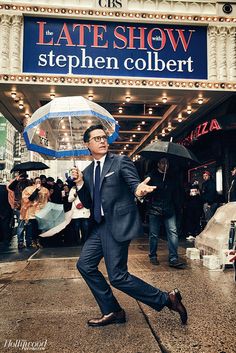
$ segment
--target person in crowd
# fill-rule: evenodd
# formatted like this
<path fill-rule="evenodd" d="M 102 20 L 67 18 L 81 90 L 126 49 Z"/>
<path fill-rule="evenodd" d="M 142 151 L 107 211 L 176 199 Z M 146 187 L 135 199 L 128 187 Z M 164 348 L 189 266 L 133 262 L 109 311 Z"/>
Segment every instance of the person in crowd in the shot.
<path fill-rule="evenodd" d="M 2 241 L 4 247 L 9 247 L 11 240 L 12 236 L 11 223 L 13 211 L 8 201 L 8 192 L 5 184 L 0 184 L 0 241 Z"/>
<path fill-rule="evenodd" d="M 63 188 L 62 193 L 62 197 L 64 212 L 66 213 L 70 211 L 72 207 L 72 203 L 68 201 L 69 194 L 70 190 L 69 186 L 67 182 L 65 182 Z M 70 223 L 63 229 L 62 233 L 63 239 L 62 238 L 63 244 L 63 245 L 67 246 L 71 246 L 72 244 L 72 240 L 71 242 L 72 234 L 71 225 Z"/>
<path fill-rule="evenodd" d="M 41 184 L 42 186 L 47 188 L 47 179 L 46 175 L 41 174 L 40 176 L 39 176 L 41 180 Z"/>
<path fill-rule="evenodd" d="M 50 202 L 53 197 L 54 190 L 55 180 L 53 177 L 47 177 L 46 187 L 49 191 L 50 197 L 49 201 L 50 199 Z"/>
<path fill-rule="evenodd" d="M 186 239 L 190 241 L 194 241 L 196 236 L 200 233 L 201 227 L 201 217 L 203 213 L 203 203 L 202 198 L 200 194 L 199 186 L 197 183 L 193 183 L 190 187 L 189 191 L 189 195 L 187 196 L 185 210 L 184 215 L 185 213 L 185 230 L 187 235 Z"/>
<path fill-rule="evenodd" d="M 56 184 L 54 178 L 50 177 L 47 178 L 47 183 L 50 193 L 50 201 L 57 204 L 62 204 L 63 202 L 62 198 L 62 194 L 61 193 L 63 189 L 63 185 L 64 185 L 62 180 L 58 179 L 57 178 Z"/>
<path fill-rule="evenodd" d="M 231 169 L 232 180 L 231 183 L 228 193 L 228 202 L 236 202 L 236 166 L 233 166 Z"/>
<path fill-rule="evenodd" d="M 218 206 L 217 201 L 217 197 L 216 186 L 215 182 L 212 177 L 211 173 L 207 170 L 206 169 L 203 173 L 203 178 L 204 182 L 202 184 L 202 192 L 201 192 L 204 205 L 203 206 L 206 224 L 211 219 L 215 212 Z"/>
<path fill-rule="evenodd" d="M 165 230 L 168 242 L 169 258 L 169 266 L 176 268 L 183 268 L 186 264 L 180 261 L 179 262 L 178 249 L 178 234 L 177 230 L 175 210 L 177 206 L 176 204 L 177 200 L 176 193 L 176 186 L 175 182 L 168 172 L 169 166 L 169 162 L 167 158 L 161 158 L 148 176 L 149 176 L 151 185 L 155 185 L 156 189 L 147 198 L 148 203 L 147 208 L 147 212 L 149 216 L 149 254 L 150 262 L 154 265 L 159 265 L 159 261 L 157 256 L 158 242 L 160 235 L 161 225 L 164 225 Z"/>
<path fill-rule="evenodd" d="M 88 236 L 89 226 L 89 224 L 90 210 L 84 207 L 77 194 L 76 190 L 76 186 L 73 186 L 70 191 L 69 194 L 68 200 L 72 205 L 72 216 L 71 227 L 72 233 L 70 239 L 67 239 L 68 242 L 70 240 L 72 244 L 77 244 L 77 245 L 85 242 Z M 73 169 L 72 172 L 74 173 L 79 172 L 77 169 L 77 171 Z"/>
<path fill-rule="evenodd" d="M 26 245 L 29 247 L 33 246 L 34 247 L 41 247 L 39 240 L 39 231 L 37 221 L 34 215 L 41 210 L 45 206 L 48 201 L 49 197 L 49 193 L 48 189 L 42 186 L 40 177 L 36 177 L 34 180 L 34 185 L 28 187 L 23 190 L 22 197 L 22 204 L 20 212 L 20 217 L 25 221 L 26 225 L 26 242 L 31 245 Z"/>
<path fill-rule="evenodd" d="M 63 188 L 61 192 L 62 200 L 64 208 L 64 212 L 69 212 L 67 211 L 71 210 L 72 205 L 71 202 L 68 201 L 69 194 L 70 190 L 67 182 L 65 182 L 63 186 Z"/>
<path fill-rule="evenodd" d="M 24 240 L 25 224 L 24 220 L 20 217 L 20 213 L 22 198 L 22 193 L 24 189 L 32 184 L 27 175 L 26 172 L 19 172 L 15 178 L 9 183 L 8 188 L 9 190 L 14 192 L 14 213 L 16 217 L 17 224 L 17 229 L 18 249 L 20 250 L 24 248 Z M 28 243 L 28 239 L 27 238 L 26 242 L 29 247 L 31 243 Z"/>
<path fill-rule="evenodd" d="M 112 292 L 111 288 L 98 268 L 100 261 L 104 257 L 110 284 L 121 291 L 159 311 L 166 307 L 179 313 L 182 323 L 187 324 L 187 312 L 182 302 L 182 298 L 178 289 L 166 293 L 154 287 L 129 273 L 127 268 L 128 250 L 131 239 L 143 234 L 142 226 L 135 199 L 143 197 L 154 190 L 155 186 L 148 185 L 149 177 L 140 183 L 137 171 L 133 163 L 127 156 L 115 155 L 108 152 L 108 144 L 106 132 L 102 125 L 93 125 L 85 131 L 84 136 L 85 145 L 90 151 L 95 160 L 82 173 L 74 172 L 75 181 L 79 198 L 86 208 L 91 208 L 93 221 L 92 229 L 84 245 L 79 259 L 77 263 L 77 267 L 93 294 L 102 312 L 102 317 L 88 320 L 88 326 L 99 327 L 111 324 L 120 324 L 126 322 L 126 315 Z"/>

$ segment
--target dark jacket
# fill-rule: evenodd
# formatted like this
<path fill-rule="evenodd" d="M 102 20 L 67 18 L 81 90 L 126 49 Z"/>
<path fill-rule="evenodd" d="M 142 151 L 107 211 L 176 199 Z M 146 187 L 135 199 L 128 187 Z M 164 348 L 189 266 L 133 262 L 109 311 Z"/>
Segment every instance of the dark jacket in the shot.
<path fill-rule="evenodd" d="M 202 188 L 202 198 L 204 203 L 208 203 L 210 205 L 217 202 L 217 198 L 216 187 L 215 181 L 213 179 L 209 179 L 204 182 L 203 181 Z"/>
<path fill-rule="evenodd" d="M 127 241 L 143 234 L 142 226 L 134 194 L 137 187 L 140 182 L 136 169 L 132 161 L 127 156 L 114 155 L 108 152 L 102 171 L 100 185 L 102 204 L 105 219 L 112 236 L 119 242 Z M 78 191 L 78 195 L 81 201 L 86 208 L 92 208 L 93 196 L 93 185 L 94 163 L 93 161 L 83 172 L 84 180 L 84 185 L 81 190 Z"/>
<path fill-rule="evenodd" d="M 6 217 L 13 212 L 10 205 L 8 201 L 8 194 L 7 190 L 6 185 L 0 184 L 0 219 L 4 219 Z"/>
<path fill-rule="evenodd" d="M 146 197 L 147 203 L 147 208 L 148 214 L 158 215 L 162 216 L 171 217 L 175 212 L 175 197 L 176 185 L 173 179 L 167 173 L 163 181 L 164 174 L 160 172 L 156 169 L 148 175 L 151 179 L 149 184 L 157 187 L 151 194 Z"/>
<path fill-rule="evenodd" d="M 14 179 L 8 186 L 9 189 L 13 191 L 14 191 L 14 198 L 15 196 L 14 207 L 16 209 L 20 209 L 21 205 L 22 193 L 24 189 L 32 184 L 30 180 L 28 179 L 18 179 L 20 180 Z"/>

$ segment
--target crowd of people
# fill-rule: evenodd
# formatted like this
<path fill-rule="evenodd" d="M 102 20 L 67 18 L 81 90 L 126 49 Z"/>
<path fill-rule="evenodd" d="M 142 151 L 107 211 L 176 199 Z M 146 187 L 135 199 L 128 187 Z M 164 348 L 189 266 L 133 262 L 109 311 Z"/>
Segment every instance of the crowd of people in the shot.
<path fill-rule="evenodd" d="M 65 181 L 41 175 L 31 180 L 25 172 L 19 172 L 7 186 L 5 190 L 1 188 L 0 228 L 3 233 L 4 244 L 8 246 L 11 240 L 13 225 L 12 219 L 16 220 L 16 231 L 19 251 L 25 248 L 38 248 L 46 246 L 84 244 L 77 265 L 79 271 L 91 290 L 101 310 L 102 317 L 88 320 L 88 325 L 94 327 L 124 323 L 126 319 L 125 311 L 119 304 L 106 280 L 98 268 L 100 261 L 104 257 L 110 284 L 121 291 L 159 311 L 166 307 L 178 313 L 182 324 L 186 324 L 188 319 L 187 311 L 182 302 L 181 292 L 176 288 L 168 292 L 159 289 L 130 274 L 127 267 L 129 243 L 132 239 L 143 234 L 143 229 L 140 215 L 138 209 L 138 204 L 145 203 L 149 222 L 149 255 L 150 261 L 154 266 L 159 264 L 158 253 L 158 244 L 161 228 L 165 231 L 167 239 L 169 267 L 184 268 L 186 264 L 179 260 L 178 251 L 178 242 L 179 234 L 177 220 L 178 197 L 176 191 L 182 189 L 177 186 L 175 178 L 169 173 L 169 158 L 162 158 L 157 161 L 142 183 L 133 162 L 127 156 L 118 156 L 108 152 L 108 138 L 102 125 L 95 125 L 86 130 L 84 134 L 84 143 L 90 151 L 94 161 L 81 173 L 76 167 L 72 168 L 71 176 Z M 190 186 L 184 209 L 185 229 L 186 233 L 194 238 L 200 231 L 201 227 L 200 218 L 204 215 L 205 223 L 209 221 L 218 207 L 218 201 L 215 182 L 210 172 L 206 169 L 203 173 L 203 182 L 200 189 L 196 181 Z M 37 220 L 37 214 L 47 207 L 48 202 L 61 205 L 65 213 L 70 212 L 70 221 L 66 226 L 51 237 L 45 238 L 40 236 L 41 229 Z M 232 182 L 229 189 L 228 202 L 236 201 L 236 166 L 232 170 Z"/>
<path fill-rule="evenodd" d="M 24 248 L 35 248 L 53 246 L 76 246 L 84 243 L 89 234 L 90 218 L 90 210 L 84 207 L 77 194 L 75 184 L 70 176 L 64 181 L 58 178 L 55 182 L 53 177 L 41 175 L 33 180 L 28 178 L 27 172 L 18 172 L 15 177 L 7 186 L 7 191 L 1 191 L 0 229 L 2 234 L 2 240 L 5 246 L 9 246 L 12 236 L 16 232 L 19 251 Z M 170 266 L 179 267 L 185 266 L 178 259 L 178 240 L 180 235 L 184 234 L 189 242 L 194 240 L 214 214 L 219 205 L 215 182 L 209 170 L 205 170 L 202 175 L 203 181 L 202 186 L 196 181 L 189 185 L 186 191 L 182 209 L 182 225 L 180 230 L 178 226 L 178 201 L 176 181 L 168 172 L 169 166 L 168 159 L 163 158 L 157 161 L 147 176 L 151 177 L 151 184 L 157 187 L 155 191 L 145 198 L 145 219 L 148 224 L 149 242 L 149 255 L 150 261 L 154 266 L 159 264 L 157 252 L 158 248 L 158 242 L 160 235 L 164 233 L 168 241 L 169 259 Z M 49 238 L 40 238 L 40 232 L 35 215 L 49 202 L 63 205 L 64 211 L 72 210 L 71 222 L 65 229 Z M 228 202 L 236 200 L 236 167 L 232 167 L 232 180 L 228 194 Z"/>
<path fill-rule="evenodd" d="M 90 211 L 84 207 L 75 191 L 75 186 L 72 179 L 68 178 L 64 183 L 60 178 L 55 181 L 53 177 L 48 177 L 41 175 L 33 179 L 29 179 L 27 173 L 25 171 L 17 173 L 13 180 L 11 180 L 6 189 L 2 189 L 2 217 L 1 226 L 3 234 L 3 241 L 5 246 L 9 246 L 11 239 L 15 231 L 17 236 L 18 249 L 21 250 L 26 247 L 29 248 L 37 248 L 51 246 L 72 246 L 82 244 L 88 235 Z M 59 204 L 63 205 L 64 212 L 71 210 L 71 223 L 62 231 L 49 238 L 42 238 L 38 235 L 42 232 L 40 231 L 36 217 L 38 212 L 45 207 L 48 201 L 55 204 Z"/>

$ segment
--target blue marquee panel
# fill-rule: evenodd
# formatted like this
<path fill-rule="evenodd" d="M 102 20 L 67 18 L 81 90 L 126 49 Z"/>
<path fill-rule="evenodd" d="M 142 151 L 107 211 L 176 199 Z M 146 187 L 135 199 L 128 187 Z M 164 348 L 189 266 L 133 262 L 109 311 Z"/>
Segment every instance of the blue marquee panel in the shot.
<path fill-rule="evenodd" d="M 121 76 L 146 78 L 207 79 L 207 26 L 183 26 L 171 24 L 150 24 L 96 21 L 91 21 L 74 19 L 24 17 L 24 26 L 23 71 L 29 73 L 54 74 L 66 75 L 107 76 L 121 77 Z"/>

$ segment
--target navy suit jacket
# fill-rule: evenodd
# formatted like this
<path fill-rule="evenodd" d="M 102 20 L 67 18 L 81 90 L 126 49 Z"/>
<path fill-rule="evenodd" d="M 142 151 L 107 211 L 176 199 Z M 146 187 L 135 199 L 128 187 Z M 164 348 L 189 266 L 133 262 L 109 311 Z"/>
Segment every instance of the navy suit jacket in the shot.
<path fill-rule="evenodd" d="M 106 223 L 108 223 L 108 228 L 115 240 L 119 242 L 130 240 L 143 234 L 143 230 L 141 221 L 135 199 L 135 191 L 140 181 L 137 171 L 132 161 L 126 156 L 115 155 L 111 153 L 108 153 L 103 166 L 100 185 L 102 206 Z M 84 185 L 78 192 L 79 198 L 86 208 L 92 208 L 93 200 L 93 185 L 94 161 L 83 171 Z"/>

